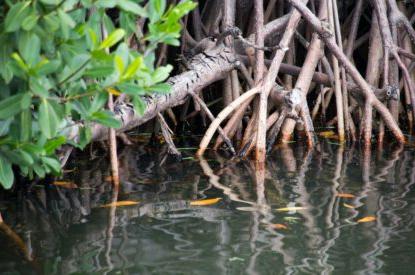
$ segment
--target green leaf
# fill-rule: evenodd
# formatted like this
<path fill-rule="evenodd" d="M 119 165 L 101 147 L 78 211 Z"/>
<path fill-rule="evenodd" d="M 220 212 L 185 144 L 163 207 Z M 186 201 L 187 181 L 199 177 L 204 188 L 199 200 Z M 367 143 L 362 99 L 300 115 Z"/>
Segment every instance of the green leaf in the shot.
<path fill-rule="evenodd" d="M 95 5 L 100 8 L 114 8 L 117 3 L 117 1 L 115 0 L 99 0 L 95 2 Z"/>
<path fill-rule="evenodd" d="M 107 66 L 104 65 L 100 66 L 96 66 L 85 71 L 84 74 L 86 76 L 95 77 L 97 78 L 102 77 L 106 77 L 110 75 L 114 72 L 114 67 L 112 66 Z"/>
<path fill-rule="evenodd" d="M 143 59 L 142 56 L 138 56 L 140 57 L 135 58 L 133 62 L 128 66 L 125 72 L 122 77 L 124 79 L 128 79 L 134 76 L 143 63 Z"/>
<path fill-rule="evenodd" d="M 160 67 L 156 69 L 152 75 L 152 80 L 154 83 L 158 83 L 163 81 L 167 79 L 169 75 L 173 68 L 171 65 L 167 65 L 167 66 Z"/>
<path fill-rule="evenodd" d="M 12 6 L 7 14 L 7 15 L 4 22 L 5 24 L 5 28 L 6 32 L 13 32 L 19 29 L 21 25 L 24 20 L 28 15 L 30 12 L 29 6 L 31 2 L 32 1 L 23 1 L 25 2 L 20 2 Z"/>
<path fill-rule="evenodd" d="M 53 172 L 58 173 L 60 173 L 61 169 L 61 166 L 59 161 L 54 158 L 48 157 L 41 157 L 42 160 L 45 165 L 53 170 Z"/>
<path fill-rule="evenodd" d="M 143 95 L 145 94 L 145 90 L 140 86 L 136 84 L 132 83 L 125 82 L 117 85 L 117 88 L 122 92 L 129 95 Z"/>
<path fill-rule="evenodd" d="M 97 111 L 90 116 L 91 120 L 96 121 L 96 122 L 108 127 L 113 128 L 120 128 L 121 126 L 121 122 L 118 120 L 114 118 L 114 114 L 112 112 L 106 111 Z"/>
<path fill-rule="evenodd" d="M 29 142 L 30 138 L 31 138 L 32 124 L 32 112 L 30 108 L 23 110 L 20 114 L 20 140 L 23 142 Z"/>
<path fill-rule="evenodd" d="M 41 2 L 48 5 L 57 5 L 59 4 L 61 0 L 40 0 L 40 2 Z"/>
<path fill-rule="evenodd" d="M 61 9 L 58 9 L 58 15 L 61 21 L 70 28 L 74 28 L 76 24 L 76 22 L 72 19 L 73 18 Z"/>
<path fill-rule="evenodd" d="M 47 155 L 53 154 L 55 151 L 57 149 L 66 142 L 66 138 L 63 136 L 59 136 L 59 137 L 49 140 L 48 140 L 44 146 L 44 149 Z"/>
<path fill-rule="evenodd" d="M 118 7 L 127 12 L 130 12 L 141 17 L 147 17 L 147 14 L 144 8 L 140 6 L 132 1 L 128 0 L 122 0 L 118 1 Z"/>
<path fill-rule="evenodd" d="M 92 136 L 92 132 L 90 127 L 86 126 L 79 128 L 79 137 L 78 144 L 72 144 L 82 150 L 83 149 L 84 149 L 87 144 L 91 141 Z"/>
<path fill-rule="evenodd" d="M 30 71 L 28 66 L 21 57 L 18 53 L 13 53 L 11 56 L 17 63 L 22 70 L 26 72 Z"/>
<path fill-rule="evenodd" d="M 34 28 L 34 27 L 38 21 L 38 20 L 40 16 L 36 14 L 32 14 L 28 16 L 23 20 L 23 21 L 21 26 L 24 30 L 29 31 Z"/>
<path fill-rule="evenodd" d="M 57 71 L 60 67 L 62 63 L 60 59 L 55 59 L 57 60 L 51 60 L 45 63 L 41 61 L 36 65 L 35 69 L 37 74 L 40 75 L 45 75 L 53 73 Z"/>
<path fill-rule="evenodd" d="M 42 82 L 38 78 L 30 77 L 29 80 L 29 86 L 31 91 L 36 95 L 42 97 L 47 97 L 49 94 L 48 90 L 45 87 Z"/>
<path fill-rule="evenodd" d="M 12 185 L 14 180 L 14 176 L 12 168 L 11 163 L 9 162 L 1 156 L 0 157 L 0 182 L 5 189 L 10 189 Z"/>
<path fill-rule="evenodd" d="M 124 36 L 125 35 L 125 31 L 122 29 L 116 29 L 101 43 L 98 49 L 103 49 L 108 48 L 114 45 L 120 41 Z"/>
<path fill-rule="evenodd" d="M 43 98 L 39 107 L 39 126 L 42 133 L 46 138 L 53 138 L 57 130 L 60 120 L 59 116 L 52 103 L 48 100 L 44 98 Z"/>
<path fill-rule="evenodd" d="M 22 150 L 14 150 L 12 151 L 4 151 L 4 153 L 7 157 L 8 161 L 10 161 L 10 162 L 20 166 L 28 166 L 33 165 L 34 161 L 30 154 Z"/>
<path fill-rule="evenodd" d="M 43 167 L 36 163 L 33 165 L 33 169 L 36 174 L 41 178 L 44 178 L 45 176 L 46 171 L 45 170 Z"/>
<path fill-rule="evenodd" d="M 120 56 L 116 55 L 115 54 L 114 60 L 115 66 L 117 71 L 120 76 L 123 74 L 125 67 L 123 60 Z"/>
<path fill-rule="evenodd" d="M 34 33 L 30 33 L 28 32 L 19 36 L 18 44 L 18 48 L 21 56 L 22 56 L 25 61 L 26 64 L 30 67 L 36 63 L 37 63 L 40 58 L 40 40 L 38 36 Z"/>
<path fill-rule="evenodd" d="M 94 98 L 89 109 L 90 113 L 94 113 L 102 109 L 107 102 L 108 98 L 108 93 L 104 92 L 98 93 Z"/>
<path fill-rule="evenodd" d="M 15 115 L 23 110 L 28 108 L 30 106 L 31 100 L 31 95 L 27 93 L 22 93 L 15 95 L 7 98 L 1 101 L 0 102 L 0 119 L 6 119 Z"/>
<path fill-rule="evenodd" d="M 165 9 L 166 3 L 166 1 L 164 0 L 150 0 L 149 3 L 149 17 L 151 22 L 154 22 L 159 20 L 163 14 Z"/>
<path fill-rule="evenodd" d="M 10 119 L 4 120 L 0 120 L 0 137 L 5 135 L 9 132 L 11 121 L 12 123 L 12 119 L 8 118 Z"/>
<path fill-rule="evenodd" d="M 146 109 L 146 105 L 143 101 L 139 96 L 133 96 L 133 103 L 135 110 L 138 114 L 142 116 L 144 113 Z"/>

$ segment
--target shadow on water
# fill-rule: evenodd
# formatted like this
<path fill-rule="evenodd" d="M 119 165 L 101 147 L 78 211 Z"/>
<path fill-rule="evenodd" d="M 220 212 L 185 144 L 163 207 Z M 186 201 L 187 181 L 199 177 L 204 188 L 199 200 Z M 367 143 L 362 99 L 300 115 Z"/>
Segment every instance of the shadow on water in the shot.
<path fill-rule="evenodd" d="M 390 148 L 383 151 L 362 152 L 359 148 L 346 148 L 323 141 L 316 149 L 311 151 L 301 146 L 285 145 L 275 149 L 263 168 L 248 161 L 232 160 L 213 153 L 206 159 L 195 160 L 189 159 L 179 162 L 167 159 L 159 152 L 160 148 L 128 147 L 121 152 L 120 161 L 122 180 L 121 188 L 114 193 L 108 180 L 110 168 L 106 159 L 98 157 L 73 164 L 74 171 L 65 175 L 61 182 L 73 182 L 77 185 L 34 185 L 30 190 L 22 189 L 10 194 L 0 194 L 0 210 L 6 223 L 0 229 L 0 271 L 5 272 L 60 274 L 74 273 L 189 274 L 313 274 L 388 273 L 411 274 L 415 272 L 413 257 L 415 250 L 414 220 L 415 216 L 414 184 L 415 180 L 415 154 L 412 148 Z M 118 200 L 139 202 L 130 206 L 103 208 L 99 206 Z M 221 198 L 219 202 L 203 206 L 191 205 L 193 200 Z M 376 217 L 372 222 L 361 222 L 363 217 Z M 183 148 L 184 154 L 192 155 L 192 148 Z"/>

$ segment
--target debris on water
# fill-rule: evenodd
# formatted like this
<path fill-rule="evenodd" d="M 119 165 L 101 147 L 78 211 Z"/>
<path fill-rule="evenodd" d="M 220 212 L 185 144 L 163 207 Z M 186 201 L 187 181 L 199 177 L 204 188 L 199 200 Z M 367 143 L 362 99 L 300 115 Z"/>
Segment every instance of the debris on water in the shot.
<path fill-rule="evenodd" d="M 192 206 L 205 206 L 215 204 L 221 200 L 221 198 L 214 198 L 212 199 L 207 199 L 191 201 L 190 204 Z"/>

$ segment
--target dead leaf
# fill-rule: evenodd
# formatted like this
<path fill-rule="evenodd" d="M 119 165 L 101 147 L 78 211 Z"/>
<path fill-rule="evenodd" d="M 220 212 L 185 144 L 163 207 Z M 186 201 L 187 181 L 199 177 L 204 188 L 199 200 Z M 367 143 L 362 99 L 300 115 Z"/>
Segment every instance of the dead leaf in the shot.
<path fill-rule="evenodd" d="M 73 182 L 65 181 L 64 181 L 54 181 L 52 184 L 59 187 L 70 189 L 75 189 L 79 187 Z"/>
<path fill-rule="evenodd" d="M 348 193 L 339 193 L 335 195 L 338 197 L 343 198 L 355 198 L 355 195 Z"/>
<path fill-rule="evenodd" d="M 287 207 L 283 208 L 279 208 L 275 210 L 281 212 L 286 212 L 293 211 L 304 210 L 308 208 L 305 207 Z"/>
<path fill-rule="evenodd" d="M 114 202 L 100 206 L 103 208 L 112 207 L 127 206 L 136 205 L 140 203 L 137 201 L 116 201 L 118 202 Z"/>
<path fill-rule="evenodd" d="M 343 203 L 343 204 L 346 208 L 355 209 L 355 206 L 349 204 Z"/>
<path fill-rule="evenodd" d="M 288 230 L 288 227 L 286 225 L 277 223 L 278 224 L 274 224 L 270 225 L 273 229 L 281 230 L 280 229 Z"/>
<path fill-rule="evenodd" d="M 362 223 L 375 221 L 376 219 L 376 217 L 372 216 L 367 216 L 365 217 L 358 220 L 357 219 L 357 223 Z"/>
<path fill-rule="evenodd" d="M 209 199 L 199 200 L 191 201 L 190 204 L 192 206 L 205 206 L 215 204 L 221 200 L 221 198 L 212 198 L 214 199 Z"/>

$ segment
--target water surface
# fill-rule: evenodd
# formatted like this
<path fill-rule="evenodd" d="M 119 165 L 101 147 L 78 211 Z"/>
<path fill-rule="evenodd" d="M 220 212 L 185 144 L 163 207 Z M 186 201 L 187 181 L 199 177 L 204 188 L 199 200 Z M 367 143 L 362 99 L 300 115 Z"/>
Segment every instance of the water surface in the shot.
<path fill-rule="evenodd" d="M 22 188 L 12 193 L 0 193 L 0 210 L 8 227 L 3 226 L 0 231 L 0 272 L 7 274 L 72 274 L 101 273 L 118 274 L 384 274 L 415 274 L 415 268 L 415 151 L 411 148 L 391 148 L 364 154 L 359 148 L 346 148 L 324 141 L 314 151 L 308 151 L 300 145 L 292 144 L 278 148 L 272 152 L 263 171 L 257 170 L 254 164 L 248 161 L 234 160 L 212 153 L 200 161 L 188 158 L 180 162 L 166 157 L 162 148 L 135 146 L 124 148 L 120 157 L 122 184 L 117 200 L 138 201 L 138 205 L 109 208 L 99 207 L 111 201 L 113 195 L 109 181 L 109 165 L 105 158 L 97 156 L 92 160 L 79 161 L 72 164 L 73 172 L 65 174 L 62 180 L 74 182 L 79 188 L 41 183 L 32 184 L 31 188 Z M 191 201 L 221 197 L 219 203 L 203 206 L 191 206 Z M 181 148 L 186 158 L 195 152 L 190 148 Z M 356 222 L 368 215 L 376 218 L 370 222 Z M 299 210 L 277 211 L 288 207 L 303 207 Z M 350 193 L 352 198 L 338 197 Z"/>

